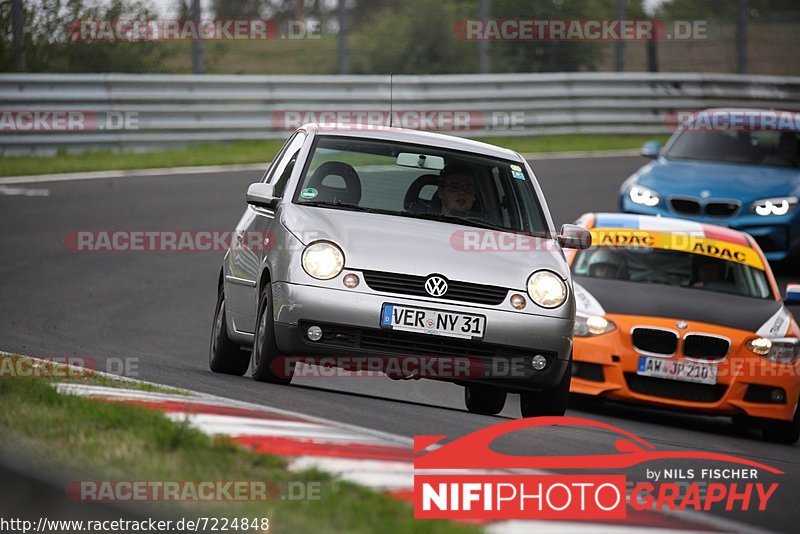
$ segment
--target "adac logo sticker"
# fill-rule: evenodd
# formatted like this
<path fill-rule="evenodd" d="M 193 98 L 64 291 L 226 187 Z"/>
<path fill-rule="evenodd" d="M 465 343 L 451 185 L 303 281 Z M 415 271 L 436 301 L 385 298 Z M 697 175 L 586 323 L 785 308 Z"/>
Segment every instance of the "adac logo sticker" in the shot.
<path fill-rule="evenodd" d="M 657 450 L 652 444 L 620 428 L 601 422 L 575 417 L 540 417 L 514 420 L 487 427 L 444 444 L 445 435 L 415 436 L 414 451 L 420 455 L 414 461 L 414 497 L 415 519 L 437 518 L 479 520 L 521 519 L 626 519 L 628 506 L 636 511 L 655 510 L 710 510 L 713 505 L 724 506 L 726 510 L 741 509 L 763 509 L 780 484 L 759 482 L 757 478 L 743 476 L 746 480 L 733 483 L 714 482 L 701 489 L 701 482 L 677 484 L 663 481 L 657 486 L 648 481 L 634 483 L 629 498 L 626 492 L 627 479 L 625 474 L 595 474 L 599 472 L 627 469 L 644 463 L 680 460 L 698 460 L 736 464 L 736 469 L 697 469 L 710 478 L 721 472 L 764 472 L 774 475 L 783 475 L 782 471 L 756 461 L 716 452 Z M 511 432 L 551 426 L 598 429 L 611 432 L 616 454 L 529 456 L 506 455 L 491 448 L 492 442 Z M 541 470 L 592 470 L 593 474 L 541 474 Z M 536 474 L 520 474 L 533 469 Z M 656 472 L 647 469 L 647 477 Z"/>
<path fill-rule="evenodd" d="M 603 228 L 595 228 L 590 230 L 593 247 L 606 247 L 628 249 L 657 249 L 678 251 L 707 256 L 748 265 L 764 271 L 764 264 L 756 251 L 748 246 L 685 232 L 661 232 L 657 231 Z"/>

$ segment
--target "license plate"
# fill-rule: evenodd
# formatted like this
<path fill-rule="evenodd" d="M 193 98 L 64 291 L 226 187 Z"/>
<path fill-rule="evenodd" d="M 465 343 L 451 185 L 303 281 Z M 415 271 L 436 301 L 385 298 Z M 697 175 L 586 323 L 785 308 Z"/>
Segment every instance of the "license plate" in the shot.
<path fill-rule="evenodd" d="M 704 363 L 640 356 L 637 372 L 638 375 L 669 379 L 706 384 L 717 384 L 717 365 L 712 363 Z"/>
<path fill-rule="evenodd" d="M 479 339 L 483 337 L 487 319 L 483 316 L 450 312 L 438 310 L 403 306 L 388 304 L 383 304 L 380 326 L 396 330 L 467 339 Z"/>

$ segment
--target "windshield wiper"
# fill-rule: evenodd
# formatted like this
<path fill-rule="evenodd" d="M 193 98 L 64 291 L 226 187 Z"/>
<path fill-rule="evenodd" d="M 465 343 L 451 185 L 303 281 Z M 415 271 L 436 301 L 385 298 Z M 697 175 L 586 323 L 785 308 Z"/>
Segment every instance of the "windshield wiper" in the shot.
<path fill-rule="evenodd" d="M 360 211 L 369 213 L 384 214 L 395 214 L 395 212 L 377 209 L 350 203 L 322 201 L 312 201 L 308 202 L 302 202 L 298 204 L 302 206 L 323 207 L 355 211 Z"/>

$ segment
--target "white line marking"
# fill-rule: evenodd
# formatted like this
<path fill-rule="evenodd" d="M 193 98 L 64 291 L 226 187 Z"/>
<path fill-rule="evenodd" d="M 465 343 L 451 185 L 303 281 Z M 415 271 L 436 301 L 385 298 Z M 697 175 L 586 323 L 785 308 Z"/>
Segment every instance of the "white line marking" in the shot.
<path fill-rule="evenodd" d="M 268 168 L 269 162 L 264 163 L 210 166 L 140 169 L 108 171 L 98 171 L 70 173 L 4 177 L 0 179 L 0 184 L 16 184 L 50 182 L 75 181 L 117 178 L 128 178 L 162 176 L 179 176 L 195 174 L 210 174 L 241 171 L 264 171 Z"/>
<path fill-rule="evenodd" d="M 310 424 L 306 422 L 273 421 L 233 416 L 176 412 L 165 412 L 166 416 L 175 421 L 186 421 L 191 425 L 208 434 L 213 435 L 277 437 L 304 439 L 317 443 L 349 443 L 370 445 L 390 443 L 371 437 L 339 429 L 331 425 Z"/>
<path fill-rule="evenodd" d="M 0 185 L 0 194 L 8 196 L 49 196 L 50 192 L 49 189 L 39 189 L 21 188 L 17 188 Z"/>

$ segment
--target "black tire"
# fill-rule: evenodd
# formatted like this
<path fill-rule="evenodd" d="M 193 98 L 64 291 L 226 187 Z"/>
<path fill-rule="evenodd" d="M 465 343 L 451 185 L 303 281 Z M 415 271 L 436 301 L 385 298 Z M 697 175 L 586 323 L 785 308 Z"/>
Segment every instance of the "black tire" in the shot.
<path fill-rule="evenodd" d="M 768 423 L 762 430 L 762 435 L 765 440 L 777 443 L 791 445 L 796 443 L 800 438 L 800 405 L 795 408 L 795 415 L 791 421 L 776 421 Z"/>
<path fill-rule="evenodd" d="M 495 415 L 499 413 L 503 410 L 506 400 L 507 395 L 506 391 L 489 386 L 479 385 L 467 385 L 464 389 L 466 407 L 469 412 L 484 415 Z"/>
<path fill-rule="evenodd" d="M 267 283 L 263 289 L 260 296 L 257 320 L 251 362 L 252 376 L 256 381 L 276 384 L 287 385 L 291 382 L 294 370 L 294 366 L 285 373 L 275 374 L 273 367 L 280 357 L 275 337 L 272 298 L 271 293 L 271 284 Z"/>
<path fill-rule="evenodd" d="M 213 372 L 240 376 L 245 374 L 248 368 L 251 354 L 249 350 L 243 350 L 238 344 L 231 341 L 228 336 L 226 322 L 224 290 L 220 286 L 215 312 L 209 349 L 209 367 Z"/>
<path fill-rule="evenodd" d="M 543 416 L 564 416 L 568 403 L 571 378 L 571 360 L 565 371 L 564 376 L 559 384 L 549 390 L 539 391 L 533 391 L 520 393 L 520 410 L 523 418 Z"/>

